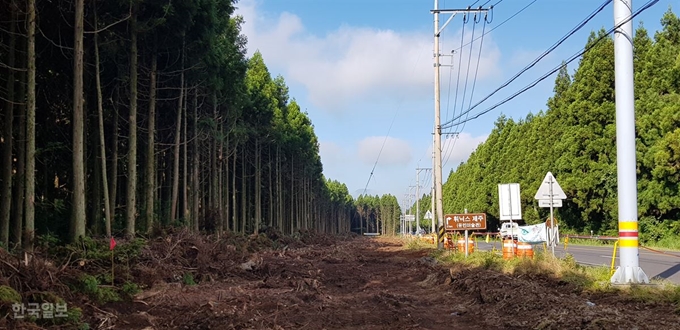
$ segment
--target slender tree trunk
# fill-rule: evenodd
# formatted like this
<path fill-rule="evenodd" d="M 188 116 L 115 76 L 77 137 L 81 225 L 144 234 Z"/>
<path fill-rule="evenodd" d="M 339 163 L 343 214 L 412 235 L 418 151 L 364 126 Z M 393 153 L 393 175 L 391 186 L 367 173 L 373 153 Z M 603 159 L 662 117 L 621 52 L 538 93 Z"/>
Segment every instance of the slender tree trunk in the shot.
<path fill-rule="evenodd" d="M 147 234 L 150 234 L 153 228 L 154 217 L 155 185 L 156 176 L 155 171 L 156 166 L 155 155 L 155 126 L 156 90 L 157 58 L 155 52 L 153 53 L 152 58 L 150 77 L 148 120 L 147 146 L 146 169 L 146 183 L 145 187 L 146 191 L 145 196 L 145 213 Z"/>
<path fill-rule="evenodd" d="M 36 88 L 35 77 L 36 73 L 35 60 L 36 62 L 35 49 L 36 7 L 35 0 L 28 0 L 27 8 L 28 24 L 27 30 L 28 34 L 27 55 L 27 128 L 26 163 L 25 216 L 26 214 L 24 232 L 22 239 L 24 251 L 28 253 L 32 253 L 34 244 L 35 214 L 35 156 L 36 152 L 35 145 L 35 119 L 36 97 Z"/>
<path fill-rule="evenodd" d="M 180 108 L 183 109 L 183 136 L 184 140 L 182 144 L 182 153 L 183 157 L 182 172 L 182 217 L 186 226 L 191 227 L 189 221 L 190 217 L 189 202 L 188 191 L 189 193 L 189 187 L 188 158 L 189 160 L 188 147 L 189 140 L 188 133 L 188 117 L 187 110 L 188 108 L 187 103 L 186 88 L 181 88 L 184 90 L 185 98 L 184 104 L 180 104 Z"/>
<path fill-rule="evenodd" d="M 111 232 L 112 205 L 109 196 L 109 187 L 107 175 L 106 155 L 104 122 L 103 117 L 103 102 L 100 72 L 100 61 L 98 43 L 98 33 L 94 33 L 95 53 L 95 75 L 97 94 L 98 120 L 100 153 L 102 179 L 104 200 L 105 222 L 106 237 L 110 237 L 112 233 Z M 96 5 L 95 8 L 95 29 L 98 28 L 97 20 Z M 113 135 L 117 135 L 116 131 Z"/>
<path fill-rule="evenodd" d="M 290 234 L 294 233 L 294 222 L 295 213 L 294 215 L 295 207 L 295 200 L 294 177 L 294 160 L 295 160 L 293 155 L 291 155 L 291 159 L 290 186 L 290 191 L 289 189 L 291 203 L 290 201 Z"/>
<path fill-rule="evenodd" d="M 72 160 L 73 172 L 73 190 L 71 223 L 70 238 L 74 242 L 77 238 L 85 235 L 86 212 L 85 191 L 85 182 L 84 131 L 84 123 L 85 119 L 84 115 L 83 82 L 83 75 L 84 71 L 83 67 L 84 47 L 83 43 L 84 23 L 84 0 L 76 0 L 75 7 L 74 64 L 73 65 L 74 76 L 73 99 L 73 156 Z"/>
<path fill-rule="evenodd" d="M 199 230 L 199 218 L 200 188 L 199 175 L 200 157 L 198 145 L 199 144 L 198 115 L 198 103 L 196 90 L 194 91 L 193 100 L 193 128 L 194 132 L 193 151 L 193 185 L 192 189 L 194 194 L 193 197 L 194 202 L 192 218 L 193 220 L 193 228 L 197 233 Z"/>
<path fill-rule="evenodd" d="M 225 144 L 221 148 L 221 152 L 226 151 L 222 160 L 223 178 L 222 202 L 221 205 L 223 207 L 223 211 L 224 227 L 226 231 L 230 229 L 229 221 L 230 217 L 230 204 L 229 195 L 230 191 L 229 186 L 229 145 L 229 137 L 228 132 L 226 136 L 226 140 Z M 224 133 L 224 127 L 223 130 Z"/>
<path fill-rule="evenodd" d="M 242 148 L 241 176 L 242 177 L 241 182 L 241 227 L 240 231 L 243 235 L 246 231 L 246 225 L 247 219 L 246 204 L 247 200 L 246 191 L 247 186 L 246 185 L 247 178 L 246 175 L 246 150 L 245 145 Z"/>
<path fill-rule="evenodd" d="M 280 152 L 280 147 L 281 146 L 277 145 L 276 156 L 276 166 L 277 194 L 276 192 L 277 200 L 277 228 L 282 231 L 284 230 L 283 223 L 284 212 L 283 209 L 283 200 L 282 177 L 281 165 Z"/>
<path fill-rule="evenodd" d="M 119 133 L 119 116 L 118 107 L 116 103 L 112 102 L 114 120 L 113 125 L 113 134 L 111 163 L 111 183 L 109 188 L 110 204 L 111 223 L 112 225 L 115 218 L 117 203 L 118 181 L 118 165 L 119 157 L 118 153 L 119 145 L 118 141 Z M 118 92 L 115 93 L 119 96 Z"/>
<path fill-rule="evenodd" d="M 180 78 L 179 101 L 177 105 L 177 120 L 176 118 L 177 125 L 175 128 L 175 150 L 173 159 L 172 180 L 172 191 L 170 211 L 170 220 L 173 221 L 177 219 L 177 207 L 179 195 L 179 164 L 180 152 L 179 148 L 181 139 L 180 138 L 182 131 L 182 99 L 184 96 L 184 70 L 181 71 Z M 184 183 L 184 191 L 186 192 L 186 164 L 183 177 Z M 183 194 L 182 202 L 186 202 L 186 193 Z M 182 207 L 182 217 L 186 207 Z M 185 148 L 184 155 L 185 161 L 187 157 Z M 186 144 L 186 130 L 184 131 L 185 139 Z"/>
<path fill-rule="evenodd" d="M 255 203 L 255 213 L 254 232 L 256 235 L 259 234 L 259 229 L 261 222 L 262 217 L 261 192 L 261 148 L 258 137 L 256 138 L 255 145 L 255 189 L 254 193 Z"/>
<path fill-rule="evenodd" d="M 137 212 L 136 208 L 137 170 L 137 100 L 138 92 L 137 88 L 138 78 L 137 73 L 138 59 L 136 19 L 136 8 L 134 8 L 130 22 L 131 39 L 130 50 L 130 96 L 129 119 L 129 139 L 127 188 L 126 219 L 126 236 L 130 237 L 134 237 L 135 233 L 136 220 Z"/>
<path fill-rule="evenodd" d="M 26 141 L 26 105 L 25 101 L 26 93 L 26 74 L 21 72 L 18 87 L 17 100 L 21 100 L 21 105 L 19 105 L 19 129 L 16 146 L 17 154 L 17 158 L 15 180 L 13 180 L 14 189 L 13 194 L 13 201 L 12 210 L 13 214 L 12 225 L 12 232 L 11 239 L 17 248 L 21 246 L 22 238 L 22 232 L 24 223 L 25 179 Z M 22 67 L 25 67 L 26 62 L 26 58 L 22 59 Z M 20 44 L 22 49 L 26 48 L 25 41 Z"/>
<path fill-rule="evenodd" d="M 274 169 L 272 162 L 272 158 L 271 143 L 268 147 L 268 189 L 269 195 L 268 202 L 268 227 L 274 227 L 273 220 L 274 207 L 273 194 L 273 182 L 272 173 Z"/>
<path fill-rule="evenodd" d="M 237 217 L 236 188 L 236 170 L 237 150 L 237 146 L 234 146 L 234 154 L 232 160 L 232 182 L 231 180 L 232 187 L 231 191 L 232 205 L 232 231 L 236 233 L 238 229 L 237 222 Z"/>
<path fill-rule="evenodd" d="M 99 236 L 101 232 L 102 216 L 102 173 L 101 163 L 99 158 L 97 155 L 98 151 L 96 147 L 92 158 L 93 164 L 93 181 L 91 185 L 91 190 L 88 194 L 89 208 L 85 210 L 89 221 L 86 225 L 93 236 Z M 90 138 L 93 140 L 89 142 L 93 145 L 98 145 L 98 134 L 91 134 Z"/>
<path fill-rule="evenodd" d="M 76 0 L 74 48 L 73 49 L 73 203 L 71 206 L 71 231 L 70 235 L 71 241 L 75 241 L 79 236 L 85 236 L 85 152 L 84 148 L 85 144 L 84 132 L 85 128 L 85 114 L 83 110 L 83 55 L 85 51 L 83 45 L 83 36 L 84 30 L 83 21 L 85 4 L 84 0 Z"/>
<path fill-rule="evenodd" d="M 364 212 L 361 213 L 360 212 L 360 234 L 363 234 L 363 214 L 361 214 L 364 213 Z"/>
<path fill-rule="evenodd" d="M 301 221 L 299 227 L 304 230 L 308 229 L 307 228 L 307 222 L 306 205 L 304 205 L 304 202 L 306 202 L 306 187 L 307 189 L 306 182 L 306 171 L 303 170 L 303 174 L 301 178 L 301 191 L 300 196 L 298 202 Z"/>
<path fill-rule="evenodd" d="M 224 146 L 224 129 L 220 123 L 220 142 L 218 146 L 217 177 L 217 211 L 219 219 L 218 218 L 219 225 L 217 229 L 217 233 L 221 236 L 224 229 L 224 170 L 223 172 L 224 166 L 223 154 Z"/>
<path fill-rule="evenodd" d="M 215 214 L 214 195 L 214 182 L 216 174 L 215 172 L 214 160 L 216 156 L 214 150 L 215 142 L 209 135 L 206 141 L 207 149 L 205 152 L 205 161 L 202 165 L 203 169 L 200 173 L 203 177 L 201 181 L 204 187 L 204 202 L 203 204 L 210 214 L 213 218 Z M 216 229 L 218 224 L 214 223 Z"/>
<path fill-rule="evenodd" d="M 219 187 L 220 171 L 218 165 L 218 157 L 220 157 L 218 135 L 217 133 L 212 139 L 212 156 L 210 160 L 211 167 L 210 182 L 211 187 L 210 200 L 211 205 L 210 209 L 215 218 L 215 228 L 220 235 L 222 231 L 222 223 L 220 203 L 219 192 L 218 194 Z M 218 114 L 217 97 L 214 92 L 212 96 L 213 106 L 213 119 L 216 124 L 215 129 L 218 134 L 220 125 L 218 123 L 219 119 Z"/>
<path fill-rule="evenodd" d="M 306 212 L 306 229 L 310 229 L 309 230 L 313 229 L 312 212 L 311 214 L 312 208 L 311 209 L 312 202 L 311 181 L 309 177 L 307 177 L 306 180 L 307 184 L 306 195 L 306 199 L 304 203 L 305 208 Z"/>
<path fill-rule="evenodd" d="M 11 214 L 12 196 L 12 180 L 13 164 L 12 160 L 13 152 L 13 131 L 14 103 L 15 97 L 14 93 L 15 77 L 14 67 L 15 63 L 16 33 L 17 15 L 13 3 L 10 3 L 11 19 L 10 17 L 9 43 L 7 69 L 7 100 L 4 115 L 4 124 L 2 140 L 3 142 L 2 164 L 0 192 L 1 199 L 0 202 L 0 235 L 2 243 L 5 247 L 9 247 L 10 218 Z"/>

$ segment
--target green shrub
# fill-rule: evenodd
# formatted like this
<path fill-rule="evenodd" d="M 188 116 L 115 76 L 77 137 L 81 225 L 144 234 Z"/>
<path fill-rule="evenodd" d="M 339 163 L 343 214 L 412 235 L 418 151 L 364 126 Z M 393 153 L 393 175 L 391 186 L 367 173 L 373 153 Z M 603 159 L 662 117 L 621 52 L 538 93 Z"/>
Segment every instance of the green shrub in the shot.
<path fill-rule="evenodd" d="M 197 285 L 197 284 L 194 279 L 193 274 L 189 272 L 185 272 L 183 275 L 183 283 L 186 285 Z"/>
<path fill-rule="evenodd" d="M 91 299 L 95 300 L 100 303 L 114 302 L 122 300 L 114 288 L 110 287 L 100 287 L 99 282 L 95 276 L 85 274 L 81 276 L 80 281 L 80 291 L 88 295 Z"/>
<path fill-rule="evenodd" d="M 0 285 L 0 303 L 4 304 L 21 303 L 22 299 L 21 295 L 15 290 L 12 288 L 8 286 L 2 285 Z"/>

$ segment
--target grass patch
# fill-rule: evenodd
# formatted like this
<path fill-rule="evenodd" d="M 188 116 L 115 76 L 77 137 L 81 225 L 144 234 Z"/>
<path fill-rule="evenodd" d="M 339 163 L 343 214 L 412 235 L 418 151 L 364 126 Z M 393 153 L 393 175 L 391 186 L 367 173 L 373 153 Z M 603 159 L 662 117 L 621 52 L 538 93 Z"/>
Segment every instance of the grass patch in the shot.
<path fill-rule="evenodd" d="M 12 288 L 8 286 L 2 285 L 0 285 L 0 303 L 5 304 L 20 303 L 21 301 L 21 296 L 17 291 Z"/>
<path fill-rule="evenodd" d="M 597 290 L 609 287 L 610 271 L 608 267 L 597 267 L 585 266 L 577 263 L 574 258 L 570 255 L 563 259 L 556 258 L 550 254 L 537 251 L 533 259 L 525 259 L 515 258 L 508 260 L 504 260 L 500 254 L 490 251 L 477 251 L 472 253 L 466 258 L 463 253 L 445 253 L 438 259 L 445 263 L 459 264 L 502 272 L 508 274 L 524 274 L 543 275 L 560 279 L 567 282 L 574 284 L 585 290 Z"/>
<path fill-rule="evenodd" d="M 591 246 L 613 246 L 615 241 L 611 240 L 604 240 L 593 238 L 594 239 L 574 238 L 569 238 L 567 245 L 567 249 L 569 245 Z M 565 238 L 561 238 L 561 242 L 564 243 Z"/>
<path fill-rule="evenodd" d="M 432 248 L 433 245 L 420 239 L 416 238 L 406 239 L 406 248 L 410 250 L 418 250 L 428 248 Z"/>
<path fill-rule="evenodd" d="M 115 288 L 108 286 L 100 286 L 100 281 L 94 276 L 85 274 L 80 277 L 78 288 L 78 290 L 88 295 L 91 299 L 95 300 L 99 303 L 104 304 L 108 302 L 114 302 L 121 301 L 121 299 Z"/>
<path fill-rule="evenodd" d="M 603 293 L 620 292 L 635 300 L 643 302 L 655 302 L 672 304 L 676 306 L 676 313 L 680 315 L 680 287 L 665 281 L 653 280 L 651 285 L 616 286 L 611 284 L 611 275 L 610 268 L 605 266 L 593 266 L 578 264 L 570 253 L 564 258 L 556 258 L 552 254 L 543 252 L 541 248 L 536 248 L 534 259 L 526 259 L 514 258 L 510 260 L 504 260 L 498 252 L 488 251 L 475 251 L 466 258 L 464 253 L 458 253 L 441 250 L 430 251 L 430 256 L 445 264 L 454 265 L 454 264 L 491 270 L 513 275 L 524 274 L 535 275 L 555 278 L 573 285 L 581 291 L 595 293 Z M 406 249 L 419 249 L 432 248 L 432 245 L 416 240 L 412 240 L 405 243 Z"/>
<path fill-rule="evenodd" d="M 192 286 L 197 285 L 197 283 L 195 282 L 193 274 L 190 272 L 185 272 L 183 275 L 183 282 L 185 285 Z"/>
<path fill-rule="evenodd" d="M 647 246 L 653 248 L 664 249 L 676 251 L 680 251 L 680 237 L 675 236 L 677 237 L 666 237 L 656 242 L 649 242 L 641 245 Z"/>
<path fill-rule="evenodd" d="M 641 246 L 657 249 L 667 250 L 672 251 L 680 251 L 680 237 L 673 236 L 671 237 L 665 237 L 657 241 L 647 241 L 641 242 Z M 571 245 L 590 246 L 609 246 L 613 247 L 615 240 L 603 240 L 595 238 L 569 238 L 568 242 L 567 247 Z M 563 243 L 565 238 L 563 238 L 562 241 Z"/>

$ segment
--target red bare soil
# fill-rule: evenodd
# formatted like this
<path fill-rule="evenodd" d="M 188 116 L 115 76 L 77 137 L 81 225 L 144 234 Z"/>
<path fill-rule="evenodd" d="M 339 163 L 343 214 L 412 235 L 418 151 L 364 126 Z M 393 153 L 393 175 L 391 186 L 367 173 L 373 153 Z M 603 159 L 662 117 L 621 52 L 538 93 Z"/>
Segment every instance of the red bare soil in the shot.
<path fill-rule="evenodd" d="M 510 275 L 484 269 L 473 269 L 459 265 L 443 266 L 428 256 L 429 250 L 410 250 L 403 248 L 400 240 L 386 238 L 348 237 L 337 239 L 319 236 L 304 243 L 289 242 L 289 248 L 267 249 L 251 253 L 224 246 L 174 238 L 150 244 L 143 258 L 133 270 L 139 280 L 143 280 L 152 286 L 137 296 L 134 302 L 111 303 L 97 308 L 92 304 L 83 305 L 84 316 L 92 329 L 424 329 L 498 329 L 521 328 L 556 329 L 670 329 L 680 326 L 680 315 L 675 306 L 668 304 L 641 302 L 619 295 L 585 293 L 568 283 L 541 275 Z M 177 277 L 187 270 L 193 272 L 201 282 L 197 285 L 186 285 Z"/>

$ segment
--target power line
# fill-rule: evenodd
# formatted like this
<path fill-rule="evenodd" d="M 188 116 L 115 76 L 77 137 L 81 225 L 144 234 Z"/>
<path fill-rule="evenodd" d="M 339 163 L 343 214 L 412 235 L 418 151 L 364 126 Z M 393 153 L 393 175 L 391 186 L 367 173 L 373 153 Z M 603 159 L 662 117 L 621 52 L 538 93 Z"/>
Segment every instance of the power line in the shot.
<path fill-rule="evenodd" d="M 585 19 L 582 21 L 568 33 L 560 39 L 530 63 L 511 78 L 496 89 L 467 110 L 468 112 L 475 108 L 495 94 L 499 91 L 507 86 L 527 71 L 533 67 L 541 60 L 553 51 L 570 37 L 582 28 L 608 5 L 613 0 L 607 0 L 602 4 Z M 441 125 L 443 127 L 447 127 L 451 126 L 453 119 Z"/>
<path fill-rule="evenodd" d="M 504 104 L 537 85 L 540 82 L 546 79 L 558 71 L 564 66 L 574 61 L 594 47 L 602 40 L 610 35 L 617 29 L 654 5 L 660 1 L 658 0 L 650 0 L 642 7 L 636 11 L 629 17 L 619 24 L 606 31 L 606 33 L 598 38 L 592 43 L 581 51 L 571 56 L 568 60 L 542 76 L 530 84 L 498 103 L 482 111 L 471 117 L 459 122 L 458 124 L 476 119 L 483 115 Z M 469 113 L 471 109 L 465 112 Z M 451 121 L 458 119 L 460 118 L 455 118 Z M 451 125 L 447 127 L 455 126 L 455 125 Z"/>
<path fill-rule="evenodd" d="M 476 39 L 472 40 L 468 43 L 464 45 L 463 45 L 458 49 L 453 50 L 455 51 L 459 50 L 480 38 L 481 38 L 485 35 L 490 33 L 504 24 L 521 13 L 526 9 L 533 4 L 539 0 L 533 0 L 528 4 L 517 12 L 502 22 L 497 25 L 481 36 Z M 491 6 L 492 19 L 490 20 L 493 20 L 493 8 L 503 1 L 501 0 L 495 4 Z"/>
<path fill-rule="evenodd" d="M 459 96 L 460 77 L 462 65 L 463 49 L 459 53 L 459 59 L 457 71 L 457 78 L 455 95 L 454 102 L 454 117 L 456 113 L 458 94 Z M 470 61 L 472 53 L 473 47 L 471 44 L 470 49 L 470 53 L 465 81 L 465 85 L 463 94 L 463 98 L 461 106 L 461 113 L 463 112 L 464 108 L 465 97 L 469 75 Z M 442 151 L 443 155 L 443 166 L 445 166 L 449 159 L 451 152 L 451 143 L 446 143 L 445 139 L 445 144 Z M 461 45 L 463 44 L 465 37 L 465 26 L 467 23 L 467 14 L 465 14 L 463 18 L 463 26 L 461 36 Z M 477 21 L 476 20 L 476 13 L 473 22 L 473 28 L 472 32 L 471 39 L 474 39 Z M 445 118 L 448 118 L 448 100 L 447 103 L 447 114 Z"/>
<path fill-rule="evenodd" d="M 485 14 L 484 18 L 484 22 L 482 32 L 482 36 L 479 47 L 478 57 L 475 70 L 470 98 L 468 108 L 472 102 L 476 85 L 477 78 L 480 64 L 484 38 L 483 37 L 486 28 L 487 20 L 487 15 Z M 450 159 L 450 156 L 455 148 L 456 143 L 461 136 L 457 135 L 456 136 L 451 144 L 447 155 L 444 162 L 444 167 Z M 473 51 L 473 45 L 471 45 L 470 50 L 468 62 L 468 75 Z M 463 101 L 461 105 L 461 115 L 464 109 L 465 95 L 465 91 L 464 92 L 463 97 Z M 457 132 L 462 133 L 465 126 Z M 466 85 L 465 89 L 467 89 L 467 77 L 466 80 Z"/>
<path fill-rule="evenodd" d="M 396 109 L 386 135 L 384 139 L 378 154 L 375 162 L 371 171 L 362 195 L 365 195 L 369 184 L 373 176 L 379 160 L 393 126 L 405 97 L 406 96 L 402 96 L 402 98 L 399 103 Z M 416 69 L 418 63 L 423 52 L 420 52 L 414 64 L 411 73 L 412 77 Z"/>
<path fill-rule="evenodd" d="M 460 82 L 460 78 L 462 63 L 462 59 L 463 55 L 461 50 L 459 53 L 459 60 L 457 70 L 457 77 L 455 94 L 454 101 L 454 111 L 453 115 L 455 118 L 456 112 L 457 102 L 459 91 Z M 464 15 L 462 31 L 461 34 L 461 46 L 465 38 L 465 26 L 467 22 Z M 450 95 L 450 85 L 451 75 L 449 75 L 449 91 L 447 97 L 447 110 L 445 118 L 448 118 L 448 114 Z M 474 38 L 474 32 L 475 24 L 473 24 L 473 33 L 472 37 Z M 445 154 L 447 153 L 446 146 L 443 153 Z M 462 108 L 461 111 L 462 114 Z"/>

